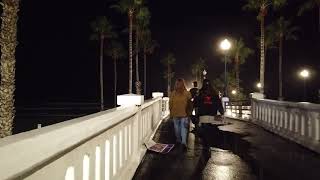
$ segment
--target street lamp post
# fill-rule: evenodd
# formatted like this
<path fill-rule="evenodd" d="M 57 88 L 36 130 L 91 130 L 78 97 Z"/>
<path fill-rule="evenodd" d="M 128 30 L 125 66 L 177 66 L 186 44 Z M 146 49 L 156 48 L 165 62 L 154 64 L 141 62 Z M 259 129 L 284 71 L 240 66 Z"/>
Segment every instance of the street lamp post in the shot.
<path fill-rule="evenodd" d="M 223 52 L 224 51 L 225 56 L 224 57 L 224 96 L 227 96 L 227 53 L 230 48 L 231 48 L 231 44 L 228 39 L 224 39 L 220 44 L 220 48 Z"/>
<path fill-rule="evenodd" d="M 303 86 L 304 90 L 303 93 L 304 101 L 306 101 L 306 80 L 309 76 L 309 71 L 305 69 L 303 69 L 300 73 L 300 75 L 303 79 Z"/>

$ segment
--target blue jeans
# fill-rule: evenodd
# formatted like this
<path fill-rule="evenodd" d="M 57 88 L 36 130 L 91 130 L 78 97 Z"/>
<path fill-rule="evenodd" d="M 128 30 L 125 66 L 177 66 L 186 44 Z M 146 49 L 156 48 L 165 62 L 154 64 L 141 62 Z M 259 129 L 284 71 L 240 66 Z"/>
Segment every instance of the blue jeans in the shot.
<path fill-rule="evenodd" d="M 188 117 L 175 117 L 173 118 L 172 118 L 174 123 L 174 127 L 176 139 L 176 142 L 179 143 L 186 145 L 187 145 L 187 141 L 186 143 L 187 137 L 189 124 L 189 120 Z"/>

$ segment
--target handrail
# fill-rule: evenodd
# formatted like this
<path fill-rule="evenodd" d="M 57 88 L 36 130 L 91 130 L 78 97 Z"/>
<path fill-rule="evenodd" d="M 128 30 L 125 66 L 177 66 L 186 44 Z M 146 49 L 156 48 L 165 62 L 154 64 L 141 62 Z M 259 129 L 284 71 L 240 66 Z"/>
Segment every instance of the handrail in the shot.
<path fill-rule="evenodd" d="M 67 152 L 66 149 L 73 149 L 83 143 L 83 139 L 88 140 L 115 125 L 120 123 L 137 112 L 138 108 L 135 107 L 125 108 L 126 109 L 117 108 L 75 119 L 39 129 L 33 130 L 29 132 L 22 133 L 4 138 L 0 140 L 0 169 L 6 169 L 6 171 L 0 171 L 0 179 L 15 178 L 23 176 L 36 167 L 41 167 L 48 160 L 59 157 Z M 39 142 L 45 142 L 50 139 L 51 143 L 41 144 Z M 72 129 L 77 129 L 77 131 L 69 131 Z M 57 138 L 57 137 L 65 136 L 62 138 Z M 18 150 L 13 153 L 14 149 Z M 91 122 L 95 120 L 95 123 Z M 68 138 L 68 141 L 64 140 Z"/>
<path fill-rule="evenodd" d="M 296 142 L 310 149 L 320 153 L 320 104 L 315 104 L 302 102 L 298 103 L 292 102 L 279 101 L 264 99 L 258 99 L 252 98 L 252 122 L 286 138 Z"/>
<path fill-rule="evenodd" d="M 278 106 L 284 106 L 297 108 L 301 108 L 311 110 L 319 110 L 320 108 L 320 104 L 316 104 L 307 102 L 295 102 L 283 101 L 279 101 L 267 99 L 254 99 L 253 97 L 252 101 L 264 103 L 266 103 Z"/>
<path fill-rule="evenodd" d="M 101 112 L 83 117 L 78 118 L 42 128 L 0 139 L 0 179 L 14 179 L 18 178 L 20 179 L 26 177 L 50 163 L 60 158 L 69 152 L 73 150 L 110 129 L 124 122 L 132 116 L 136 116 L 139 111 L 148 107 L 161 100 L 161 98 L 155 98 L 157 99 L 148 100 L 140 107 L 133 106 L 124 108 L 120 107 Z"/>

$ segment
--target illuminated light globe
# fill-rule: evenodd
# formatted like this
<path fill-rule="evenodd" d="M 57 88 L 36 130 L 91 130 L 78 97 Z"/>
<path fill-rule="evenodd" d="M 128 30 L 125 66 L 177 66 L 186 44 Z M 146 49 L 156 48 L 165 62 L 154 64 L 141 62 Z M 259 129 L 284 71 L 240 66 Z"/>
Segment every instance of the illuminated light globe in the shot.
<path fill-rule="evenodd" d="M 220 44 L 220 48 L 225 51 L 229 50 L 231 48 L 231 44 L 228 39 L 224 39 Z"/>
<path fill-rule="evenodd" d="M 207 72 L 206 70 L 203 70 L 203 75 L 206 76 Z"/>
<path fill-rule="evenodd" d="M 231 94 L 232 93 L 234 95 L 238 94 L 237 93 L 237 91 L 236 90 L 232 90 Z"/>
<path fill-rule="evenodd" d="M 207 71 L 205 70 L 203 70 L 203 78 L 206 79 L 206 77 Z"/>
<path fill-rule="evenodd" d="M 261 83 L 257 83 L 257 87 L 259 88 L 263 88 L 262 87 Z"/>
<path fill-rule="evenodd" d="M 309 77 L 309 71 L 305 69 L 301 71 L 300 74 L 301 77 L 305 78 Z"/>

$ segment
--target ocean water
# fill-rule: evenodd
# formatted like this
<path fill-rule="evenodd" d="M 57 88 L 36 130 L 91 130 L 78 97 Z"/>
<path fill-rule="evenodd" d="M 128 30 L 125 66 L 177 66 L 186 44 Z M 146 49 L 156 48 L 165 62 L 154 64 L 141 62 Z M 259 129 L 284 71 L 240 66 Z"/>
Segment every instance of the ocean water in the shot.
<path fill-rule="evenodd" d="M 13 129 L 13 133 L 15 134 L 31 130 L 37 128 L 39 123 L 43 127 L 58 123 L 80 117 L 95 113 L 100 111 L 100 104 L 92 102 L 51 102 L 47 103 L 32 105 L 22 105 L 16 107 L 16 116 L 14 120 Z M 105 105 L 105 109 L 108 109 L 114 107 L 111 105 Z"/>

